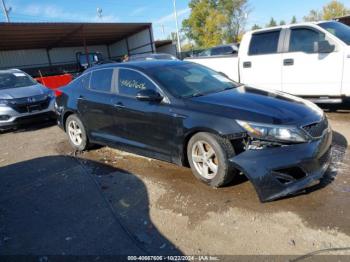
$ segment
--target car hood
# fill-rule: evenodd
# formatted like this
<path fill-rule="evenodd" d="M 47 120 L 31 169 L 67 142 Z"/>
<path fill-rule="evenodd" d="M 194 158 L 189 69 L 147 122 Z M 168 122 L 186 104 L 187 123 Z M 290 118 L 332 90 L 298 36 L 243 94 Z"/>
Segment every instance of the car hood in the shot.
<path fill-rule="evenodd" d="M 29 97 L 46 94 L 50 91 L 45 87 L 39 84 L 36 84 L 36 85 L 24 87 L 4 89 L 0 90 L 0 99 L 15 99 L 20 98 Z"/>
<path fill-rule="evenodd" d="M 201 109 L 206 108 L 210 112 L 215 114 L 222 115 L 238 120 L 250 121 L 260 123 L 284 125 L 301 125 L 318 122 L 325 116 L 322 110 L 314 104 L 309 101 L 281 92 L 275 91 L 269 91 L 243 86 L 241 86 L 234 89 L 202 96 L 190 98 L 189 106 L 201 108 Z"/>

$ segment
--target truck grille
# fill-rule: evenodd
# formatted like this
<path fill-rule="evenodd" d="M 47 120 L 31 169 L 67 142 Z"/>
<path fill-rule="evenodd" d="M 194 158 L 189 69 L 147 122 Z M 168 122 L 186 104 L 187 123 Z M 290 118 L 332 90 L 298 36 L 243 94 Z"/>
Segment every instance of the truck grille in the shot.
<path fill-rule="evenodd" d="M 328 122 L 327 118 L 324 118 L 323 120 L 317 123 L 314 123 L 303 127 L 303 128 L 308 134 L 314 138 L 316 138 L 322 136 L 325 129 L 326 130 L 328 127 Z"/>
<path fill-rule="evenodd" d="M 17 99 L 11 103 L 13 104 L 9 105 L 15 110 L 20 113 L 30 113 L 44 110 L 48 108 L 50 103 L 50 99 L 48 96 L 44 95 L 38 95 L 40 96 L 36 96 L 30 97 Z"/>

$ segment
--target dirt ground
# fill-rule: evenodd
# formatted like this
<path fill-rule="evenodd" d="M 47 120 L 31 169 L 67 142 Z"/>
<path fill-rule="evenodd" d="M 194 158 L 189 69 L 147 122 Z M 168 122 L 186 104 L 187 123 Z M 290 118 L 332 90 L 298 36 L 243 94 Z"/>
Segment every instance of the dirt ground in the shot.
<path fill-rule="evenodd" d="M 154 254 L 163 250 L 177 250 L 184 255 L 261 255 L 265 254 L 284 255 L 301 255 L 318 250 L 333 248 L 349 248 L 349 250 L 324 252 L 327 254 L 350 254 L 350 211 L 349 207 L 350 195 L 350 110 L 328 113 L 331 124 L 335 132 L 333 146 L 333 163 L 321 183 L 311 188 L 302 194 L 265 204 L 260 203 L 253 187 L 244 177 L 222 189 L 212 189 L 193 178 L 190 170 L 160 161 L 148 159 L 105 147 L 91 150 L 75 157 L 67 141 L 66 135 L 55 125 L 42 126 L 9 132 L 0 135 L 0 179 L 7 166 L 43 157 L 68 156 L 78 158 L 95 177 L 104 198 L 110 203 L 112 211 L 120 217 L 124 228 Z M 145 190 L 141 191 L 130 179 L 125 177 L 126 173 L 143 183 Z M 0 240 L 11 239 L 11 236 L 5 236 L 0 229 Z M 154 228 L 163 238 L 152 238 Z M 99 169 L 95 162 L 102 164 L 108 171 Z M 141 233 L 141 227 L 147 228 Z M 141 214 L 147 214 L 144 219 Z"/>

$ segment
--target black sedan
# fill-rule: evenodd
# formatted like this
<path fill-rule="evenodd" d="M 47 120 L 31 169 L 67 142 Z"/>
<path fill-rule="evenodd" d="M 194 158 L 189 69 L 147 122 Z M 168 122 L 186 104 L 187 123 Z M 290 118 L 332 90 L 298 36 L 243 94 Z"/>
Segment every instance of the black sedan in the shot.
<path fill-rule="evenodd" d="M 325 115 L 314 103 L 279 92 L 265 91 L 237 84 L 219 73 L 197 64 L 179 61 L 164 61 L 166 60 L 102 65 L 90 69 L 67 86 L 61 89 L 61 95 L 57 97 L 55 106 L 60 126 L 67 132 L 71 145 L 77 150 L 84 150 L 92 143 L 114 147 L 141 155 L 166 161 L 191 168 L 196 177 L 211 186 L 218 187 L 225 185 L 242 173 L 248 177 L 255 187 L 261 201 L 270 201 L 299 191 L 322 177 L 329 165 L 332 132 Z"/>

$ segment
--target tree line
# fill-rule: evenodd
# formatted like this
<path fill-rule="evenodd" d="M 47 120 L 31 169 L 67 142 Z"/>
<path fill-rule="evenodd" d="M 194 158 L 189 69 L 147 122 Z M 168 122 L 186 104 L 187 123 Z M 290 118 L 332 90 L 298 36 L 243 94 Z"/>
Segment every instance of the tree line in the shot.
<path fill-rule="evenodd" d="M 245 30 L 249 13 L 252 11 L 247 0 L 192 0 L 188 3 L 191 10 L 190 16 L 182 22 L 182 31 L 187 38 L 198 48 L 205 48 L 227 43 L 232 43 L 239 42 Z M 337 0 L 332 0 L 320 10 L 315 9 L 311 10 L 307 15 L 303 17 L 303 21 L 310 21 L 329 20 L 350 14 L 350 10 L 341 2 Z M 283 20 L 278 22 L 272 17 L 269 22 L 269 23 L 263 26 L 257 24 L 253 25 L 252 30 L 260 29 L 264 27 L 270 27 L 287 24 L 287 22 Z M 289 23 L 293 24 L 298 22 L 296 16 L 293 16 Z"/>

